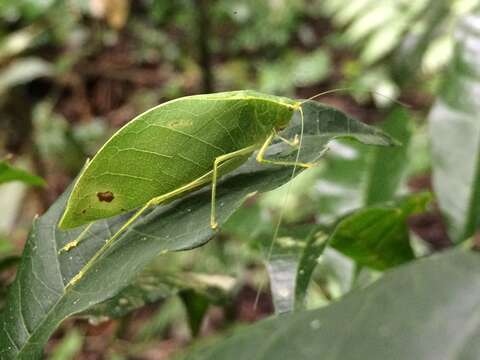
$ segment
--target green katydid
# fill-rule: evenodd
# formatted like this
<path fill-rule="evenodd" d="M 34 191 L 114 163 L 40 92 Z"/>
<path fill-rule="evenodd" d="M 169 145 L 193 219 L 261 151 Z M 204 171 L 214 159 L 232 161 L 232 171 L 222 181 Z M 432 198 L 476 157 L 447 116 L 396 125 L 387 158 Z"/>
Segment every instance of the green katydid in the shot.
<path fill-rule="evenodd" d="M 307 163 L 268 160 L 264 158 L 265 152 L 279 132 L 288 125 L 295 111 L 299 111 L 303 122 L 302 101 L 245 90 L 183 97 L 157 106 L 138 116 L 113 135 L 85 167 L 76 182 L 59 225 L 62 228 L 71 228 L 140 208 L 120 229 L 110 240 L 114 239 L 127 228 L 148 208 L 174 199 L 208 184 L 212 183 L 211 227 L 216 229 L 215 206 L 215 197 L 218 178 L 237 168 L 247 160 L 252 153 L 258 150 L 256 158 L 258 162 L 307 168 L 316 165 Z M 302 131 L 298 140 L 293 142 L 278 137 L 293 146 L 298 145 L 300 152 Z"/>

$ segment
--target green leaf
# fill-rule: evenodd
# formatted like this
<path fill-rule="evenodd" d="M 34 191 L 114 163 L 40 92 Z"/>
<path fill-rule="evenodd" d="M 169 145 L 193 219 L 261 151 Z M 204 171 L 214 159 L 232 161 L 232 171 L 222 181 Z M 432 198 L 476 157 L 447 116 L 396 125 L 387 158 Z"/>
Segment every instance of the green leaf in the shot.
<path fill-rule="evenodd" d="M 188 316 L 188 320 L 191 331 L 194 337 L 198 336 L 205 314 L 206 314 L 210 304 L 209 300 L 204 296 L 197 293 L 191 290 L 187 290 L 180 292 L 180 297 L 186 309 Z"/>
<path fill-rule="evenodd" d="M 378 149 L 373 149 L 369 160 L 371 164 L 367 171 L 366 176 L 367 176 L 364 196 L 364 205 L 370 205 L 377 204 L 391 199 L 397 192 L 404 175 L 406 166 L 408 159 L 407 155 L 412 134 L 412 128 L 409 115 L 407 111 L 398 105 L 388 115 L 380 127 L 388 134 L 389 134 L 402 143 L 402 146 L 380 150 Z"/>
<path fill-rule="evenodd" d="M 306 240 L 306 245 L 301 254 L 296 271 L 295 298 L 295 309 L 299 309 L 303 308 L 305 304 L 305 300 L 312 275 L 318 263 L 318 260 L 326 248 L 328 235 L 318 228 L 311 232 Z"/>
<path fill-rule="evenodd" d="M 458 43 L 455 50 L 449 73 L 439 97 L 429 115 L 429 120 L 432 146 L 433 168 L 433 183 L 440 208 L 447 221 L 450 235 L 453 241 L 459 242 L 471 237 L 480 226 L 480 122 L 478 118 L 480 106 L 476 92 L 480 84 L 480 65 L 478 61 L 480 42 L 480 36 L 476 30 L 480 20 L 480 13 L 466 17 L 457 30 Z"/>
<path fill-rule="evenodd" d="M 280 228 L 274 241 L 275 225 L 270 226 L 270 232 L 262 234 L 255 242 L 263 249 L 267 263 L 266 265 L 269 276 L 271 290 L 276 314 L 292 311 L 296 305 L 296 298 L 297 276 L 299 272 L 300 264 L 306 245 L 315 234 L 318 226 L 309 224 L 293 226 L 284 226 Z"/>
<path fill-rule="evenodd" d="M 45 181 L 41 178 L 37 176 L 31 174 L 21 169 L 11 166 L 7 161 L 3 160 L 4 161 L 0 161 L 0 184 L 13 181 L 20 181 L 26 184 L 34 186 L 44 186 L 46 185 Z"/>
<path fill-rule="evenodd" d="M 125 232 L 113 242 L 108 241 L 130 214 L 96 222 L 88 229 L 82 227 L 68 231 L 61 231 L 57 225 L 64 211 L 70 191 L 65 192 L 43 216 L 36 219 L 26 244 L 16 278 L 10 289 L 5 308 L 0 318 L 0 354 L 1 358 L 35 359 L 40 357 L 43 346 L 56 327 L 67 317 L 85 311 L 93 306 L 113 297 L 130 284 L 138 273 L 156 256 L 171 251 L 187 250 L 203 245 L 215 235 L 210 226 L 210 190 L 204 189 L 167 205 L 157 207 L 146 213 Z M 340 112 L 315 102 L 307 102 L 304 106 L 308 145 L 302 152 L 301 161 L 315 161 L 330 138 L 347 135 L 369 143 L 388 144 L 392 141 L 382 132 L 351 119 L 344 121 Z M 259 165 L 253 157 L 238 170 L 222 179 L 217 195 L 218 221 L 220 225 L 243 203 L 246 197 L 256 191 L 269 191 L 291 180 L 291 168 Z M 269 155 L 287 159 L 295 158 L 296 154 L 288 145 L 280 143 L 270 147 Z M 79 237 L 81 233 L 84 238 L 82 242 L 68 251 L 58 251 Z M 292 123 L 292 128 L 300 127 L 297 117 Z M 326 134 L 318 135 L 320 126 L 326 130 Z M 336 116 L 339 120 L 339 124 L 334 121 Z"/>
<path fill-rule="evenodd" d="M 239 330 L 232 336 L 200 351 L 190 353 L 184 359 L 195 360 L 235 359 L 240 360 L 287 359 L 306 360 L 327 358 L 333 360 L 380 359 L 477 359 L 480 355 L 480 346 L 477 340 L 480 333 L 480 327 L 476 315 L 478 311 L 480 294 L 480 256 L 475 253 L 455 250 L 427 258 L 393 270 L 369 287 L 355 291 L 338 302 L 324 308 L 296 313 L 266 320 Z"/>
<path fill-rule="evenodd" d="M 408 216 L 424 211 L 431 198 L 430 193 L 422 193 L 412 195 L 397 204 L 390 206 L 364 208 L 345 218 L 339 223 L 329 241 L 330 246 L 354 259 L 358 264 L 378 270 L 383 270 L 394 267 L 414 259 L 414 254 L 410 246 L 408 227 L 406 223 Z"/>

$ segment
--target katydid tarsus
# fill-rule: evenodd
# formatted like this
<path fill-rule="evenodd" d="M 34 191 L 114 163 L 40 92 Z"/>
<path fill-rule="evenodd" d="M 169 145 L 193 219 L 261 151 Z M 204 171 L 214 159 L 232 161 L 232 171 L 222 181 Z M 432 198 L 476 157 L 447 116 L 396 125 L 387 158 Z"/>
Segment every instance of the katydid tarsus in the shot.
<path fill-rule="evenodd" d="M 281 165 L 306 168 L 316 165 L 297 161 L 301 146 L 303 129 L 294 141 L 281 138 L 277 133 L 287 127 L 295 111 L 299 111 L 303 122 L 302 101 L 245 90 L 184 97 L 167 102 L 151 109 L 135 118 L 112 136 L 85 167 L 75 183 L 59 226 L 64 229 L 75 227 L 140 208 L 108 241 L 112 242 L 136 220 L 146 209 L 172 200 L 208 184 L 212 184 L 211 219 L 211 228 L 217 228 L 215 196 L 218 178 L 241 166 L 253 152 L 258 151 L 256 158 L 258 162 Z M 276 137 L 298 148 L 297 159 L 291 162 L 264 159 L 265 151 Z M 63 251 L 77 245 L 87 228 L 77 239 L 66 246 Z M 338 89 L 327 92 L 347 90 Z"/>

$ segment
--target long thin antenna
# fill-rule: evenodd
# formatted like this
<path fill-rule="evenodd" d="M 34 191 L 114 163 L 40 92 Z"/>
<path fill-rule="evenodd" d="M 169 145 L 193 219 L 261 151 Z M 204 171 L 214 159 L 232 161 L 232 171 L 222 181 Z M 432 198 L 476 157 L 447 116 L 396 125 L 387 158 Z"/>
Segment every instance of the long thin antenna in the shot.
<path fill-rule="evenodd" d="M 296 155 L 295 162 L 287 189 L 284 199 L 275 227 L 272 239 L 267 254 L 266 261 L 267 265 L 272 257 L 274 246 L 278 238 L 278 235 L 281 224 L 282 223 L 288 201 L 289 196 L 291 191 L 292 181 L 294 179 L 297 168 L 297 163 L 299 162 L 304 132 L 304 116 L 303 111 L 300 104 L 298 108 L 300 113 L 301 119 L 301 128 L 298 145 L 298 150 Z M 261 292 L 264 286 L 264 282 L 263 280 L 260 286 L 257 291 L 254 303 L 254 310 L 258 309 L 257 308 Z"/>
<path fill-rule="evenodd" d="M 318 97 L 333 93 L 351 91 L 355 90 L 355 88 L 353 87 L 343 87 L 345 88 L 340 88 L 328 90 L 317 94 L 307 99 L 303 100 L 300 104 L 300 106 L 306 102 L 318 98 Z M 366 90 L 366 92 L 379 96 L 380 96 L 390 101 L 406 108 L 411 108 L 411 106 L 410 105 L 386 95 L 376 91 L 372 90 Z"/>

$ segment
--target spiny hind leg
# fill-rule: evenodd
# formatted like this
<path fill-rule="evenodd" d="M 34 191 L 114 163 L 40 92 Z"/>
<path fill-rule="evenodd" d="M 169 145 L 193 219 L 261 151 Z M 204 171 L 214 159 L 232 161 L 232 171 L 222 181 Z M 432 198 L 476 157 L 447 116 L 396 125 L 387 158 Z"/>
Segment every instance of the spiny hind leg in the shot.
<path fill-rule="evenodd" d="M 275 138 L 276 134 L 274 131 L 266 140 L 260 149 L 256 157 L 257 162 L 261 163 L 277 165 L 290 166 L 295 166 L 307 168 L 317 167 L 320 164 L 317 162 L 313 162 L 309 163 L 290 161 L 285 161 L 265 159 L 264 157 L 268 146 L 272 144 L 273 139 Z M 330 149 L 326 148 L 321 151 L 320 158 Z"/>
<path fill-rule="evenodd" d="M 218 170 L 222 163 L 235 158 L 244 156 L 249 154 L 256 150 L 259 147 L 256 145 L 252 145 L 230 153 L 228 153 L 220 156 L 215 159 L 213 169 L 212 181 L 211 202 L 211 208 L 210 225 L 212 229 L 216 229 L 218 226 L 216 219 L 216 193 L 218 174 Z"/>

